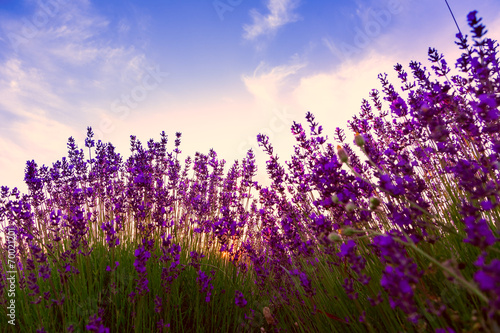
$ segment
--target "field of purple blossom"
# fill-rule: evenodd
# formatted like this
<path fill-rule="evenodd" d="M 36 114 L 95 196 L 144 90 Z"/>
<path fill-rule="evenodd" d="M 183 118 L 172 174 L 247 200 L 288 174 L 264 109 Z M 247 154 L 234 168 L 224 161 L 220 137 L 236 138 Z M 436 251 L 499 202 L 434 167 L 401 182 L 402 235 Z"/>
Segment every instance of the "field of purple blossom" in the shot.
<path fill-rule="evenodd" d="M 5 332 L 330 332 L 500 332 L 500 81 L 498 42 L 485 37 L 485 27 L 472 11 L 467 17 L 472 39 L 459 33 L 456 42 L 462 53 L 455 65 L 455 74 L 437 49 L 429 48 L 430 72 L 419 62 L 410 62 L 411 77 L 400 64 L 393 66 L 400 81 L 400 90 L 388 81 L 386 74 L 379 74 L 382 90 L 371 90 L 369 100 L 362 100 L 361 112 L 348 123 L 352 134 L 335 129 L 333 145 L 311 113 L 306 114 L 307 128 L 294 122 L 291 131 L 297 141 L 292 159 L 281 165 L 267 136 L 258 134 L 257 140 L 269 157 L 266 168 L 272 185 L 264 187 L 253 180 L 257 170 L 252 150 L 225 170 L 225 162 L 213 151 L 181 159 L 181 134 L 176 132 L 173 152 L 167 150 L 167 136 L 163 131 L 159 141 L 150 140 L 145 147 L 135 136 L 131 136 L 131 155 L 125 162 L 111 143 L 94 142 L 92 129 L 88 127 L 85 154 L 70 137 L 67 157 L 48 166 L 38 166 L 33 160 L 26 163 L 25 180 L 30 193 L 0 187 L 0 224 L 3 235 L 0 252 L 0 331 Z"/>

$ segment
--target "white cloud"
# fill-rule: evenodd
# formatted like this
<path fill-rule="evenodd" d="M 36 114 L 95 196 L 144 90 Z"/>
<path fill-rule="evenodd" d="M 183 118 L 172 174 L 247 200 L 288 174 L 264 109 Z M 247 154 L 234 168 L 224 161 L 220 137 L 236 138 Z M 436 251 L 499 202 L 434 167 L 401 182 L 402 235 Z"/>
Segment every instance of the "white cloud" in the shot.
<path fill-rule="evenodd" d="M 258 101 L 267 106 L 276 106 L 275 104 L 280 103 L 280 96 L 283 92 L 284 88 L 290 87 L 286 85 L 287 79 L 296 74 L 301 69 L 305 67 L 306 63 L 296 63 L 277 66 L 269 69 L 265 63 L 261 62 L 254 72 L 252 76 L 243 75 L 242 79 L 247 89 L 256 99 Z"/>
<path fill-rule="evenodd" d="M 321 73 L 304 77 L 300 80 L 300 84 L 294 90 L 290 97 L 298 106 L 304 109 L 309 110 L 316 116 L 321 125 L 331 134 L 336 127 L 346 128 L 347 122 L 354 115 L 359 114 L 361 102 L 363 98 L 368 99 L 369 91 L 380 86 L 377 76 L 385 68 L 388 72 L 397 61 L 393 57 L 374 52 L 370 52 L 362 60 L 355 62 L 346 62 L 336 69 L 330 72 Z"/>
<path fill-rule="evenodd" d="M 34 9 L 21 19 L 6 17 L 0 23 L 0 39 L 5 45 L 0 62 L 0 120 L 1 124 L 0 141 L 2 148 L 0 152 L 0 185 L 15 186 L 22 184 L 23 169 L 27 160 L 34 159 L 40 164 L 53 162 L 66 154 L 66 143 L 68 136 L 85 135 L 85 129 L 81 124 L 95 124 L 95 117 L 102 112 L 102 105 L 109 105 L 109 99 L 123 92 L 130 91 L 130 84 L 135 83 L 143 75 L 146 62 L 143 51 L 116 41 L 109 20 L 96 12 L 88 1 L 58 1 L 59 7 L 47 12 L 42 6 L 47 3 L 32 3 Z"/>
<path fill-rule="evenodd" d="M 128 32 L 129 31 L 131 27 L 127 22 L 125 19 L 121 19 L 118 24 L 118 31 L 123 34 Z"/>
<path fill-rule="evenodd" d="M 0 67 L 0 107 L 15 115 L 25 118 L 30 118 L 34 115 L 45 115 L 43 108 L 52 108 L 59 109 L 69 105 L 64 102 L 62 98 L 55 94 L 50 84 L 39 69 L 31 67 L 27 67 L 20 59 L 11 58 Z"/>
<path fill-rule="evenodd" d="M 262 35 L 270 34 L 274 33 L 277 29 L 286 24 L 295 22 L 299 20 L 300 16 L 292 11 L 298 6 L 298 1 L 294 0 L 269 0 L 267 7 L 269 11 L 269 14 L 265 16 L 258 12 L 255 8 L 249 12 L 254 22 L 250 25 L 244 25 L 243 28 L 245 32 L 243 36 L 246 39 L 252 40 Z"/>
<path fill-rule="evenodd" d="M 0 166 L 2 173 L 0 177 L 0 185 L 12 188 L 16 187 L 23 192 L 27 192 L 27 188 L 23 181 L 24 177 L 24 168 L 27 160 L 35 160 L 38 166 L 46 165 L 51 166 L 53 162 L 60 159 L 67 154 L 66 142 L 69 137 L 74 135 L 74 130 L 68 126 L 42 116 L 33 116 L 30 120 L 16 123 L 10 126 L 7 131 L 11 135 L 4 135 L 0 136 L 0 147 L 1 151 Z M 56 142 L 58 146 L 52 146 L 51 142 Z"/>
<path fill-rule="evenodd" d="M 70 126 L 66 125 L 53 114 L 54 110 L 69 110 L 73 106 L 54 91 L 54 87 L 47 80 L 39 69 L 28 66 L 19 59 L 10 59 L 0 67 L 0 116 L 3 120 L 0 138 L 0 168 L 2 172 L 0 176 L 0 186 L 18 187 L 22 191 L 26 190 L 23 182 L 25 162 L 34 158 L 39 165 L 51 163 L 65 155 L 66 148 L 65 143 L 73 131 Z M 54 142 L 58 143 L 56 147 L 50 144 Z"/>

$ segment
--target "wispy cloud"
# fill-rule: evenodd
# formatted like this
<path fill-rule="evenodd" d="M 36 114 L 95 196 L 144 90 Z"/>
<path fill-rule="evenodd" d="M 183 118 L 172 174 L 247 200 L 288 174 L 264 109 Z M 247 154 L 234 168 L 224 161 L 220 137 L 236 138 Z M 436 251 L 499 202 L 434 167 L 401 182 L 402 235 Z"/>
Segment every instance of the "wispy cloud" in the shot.
<path fill-rule="evenodd" d="M 253 20 L 252 24 L 243 26 L 244 32 L 243 38 L 250 40 L 253 40 L 262 35 L 267 35 L 272 34 L 279 28 L 289 23 L 297 22 L 300 18 L 300 16 L 292 11 L 298 7 L 299 1 L 295 0 L 269 0 L 267 7 L 269 11 L 268 15 L 263 15 L 255 9 L 250 10 L 250 14 Z"/>
<path fill-rule="evenodd" d="M 129 45 L 124 46 L 113 42 L 111 22 L 94 11 L 87 1 L 76 1 L 57 8 L 46 23 L 35 26 L 35 14 L 43 9 L 35 8 L 33 15 L 28 14 L 21 20 L 10 20 L 1 24 L 0 29 L 10 39 L 4 39 L 6 46 L 3 50 L 4 61 L 0 61 L 0 66 L 3 70 L 2 80 L 0 80 L 0 95 L 8 95 L 10 102 L 3 99 L 0 104 L 5 112 L 19 113 L 31 109 L 33 105 L 47 105 L 56 113 L 71 104 L 74 109 L 78 107 L 73 95 L 82 95 L 84 86 L 87 93 L 102 91 L 115 85 L 118 77 L 121 82 L 134 81 L 140 72 L 138 68 L 144 60 L 144 53 Z M 20 33 L 28 26 L 30 21 L 34 21 L 30 35 Z M 56 105 L 53 100 L 59 100 Z M 27 103 L 30 99 L 34 103 Z M 66 99 L 66 103 L 60 101 Z"/>
<path fill-rule="evenodd" d="M 0 69 L 0 109 L 3 114 L 10 114 L 18 119 L 30 119 L 34 116 L 48 116 L 44 109 L 54 109 L 59 110 L 69 106 L 67 103 L 54 92 L 54 87 L 47 81 L 43 71 L 37 68 L 26 66 L 20 59 L 11 59 L 3 63 Z"/>
<path fill-rule="evenodd" d="M 49 156 L 54 161 L 62 156 L 65 150 L 65 142 L 69 136 L 84 132 L 85 126 L 95 123 L 96 114 L 102 113 L 103 106 L 108 106 L 113 93 L 118 94 L 140 77 L 146 64 L 144 51 L 120 40 L 120 35 L 133 33 L 131 28 L 128 32 L 123 21 L 114 22 L 96 11 L 89 1 L 58 1 L 59 6 L 47 9 L 37 2 L 33 2 L 33 8 L 21 18 L 5 17 L 0 24 L 0 44 L 3 52 L 0 61 L 0 143 L 12 148 L 0 150 L 0 169 L 11 176 L 1 181 L 2 185 L 19 184 L 22 171 L 17 164 L 14 171 L 12 160 L 44 159 Z M 48 142 L 59 142 L 60 146 L 49 145 Z"/>
<path fill-rule="evenodd" d="M 306 63 L 302 62 L 294 62 L 290 64 L 286 64 L 270 68 L 262 61 L 251 76 L 243 75 L 242 79 L 248 91 L 259 101 L 263 104 L 270 106 L 279 102 L 280 93 L 286 84 L 288 80 L 300 70 L 306 66 Z"/>
<path fill-rule="evenodd" d="M 359 112 L 362 99 L 368 97 L 371 89 L 380 87 L 377 77 L 379 73 L 385 69 L 389 72 L 396 60 L 394 57 L 381 54 L 374 51 L 371 51 L 360 60 L 355 62 L 345 62 L 333 70 L 302 77 L 299 83 L 290 96 L 290 100 L 305 109 L 309 110 L 317 116 L 318 120 L 322 120 L 325 124 L 325 130 L 333 130 L 336 126 L 345 127 L 347 121 Z"/>

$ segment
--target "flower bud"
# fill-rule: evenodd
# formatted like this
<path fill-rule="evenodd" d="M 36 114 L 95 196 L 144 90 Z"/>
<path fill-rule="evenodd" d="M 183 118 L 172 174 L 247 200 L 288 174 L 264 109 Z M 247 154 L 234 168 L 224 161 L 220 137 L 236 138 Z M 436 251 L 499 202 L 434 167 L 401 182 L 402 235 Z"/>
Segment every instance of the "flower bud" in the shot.
<path fill-rule="evenodd" d="M 377 208 L 379 206 L 380 202 L 380 200 L 376 197 L 371 197 L 370 200 L 370 206 L 369 208 L 373 210 Z"/>
<path fill-rule="evenodd" d="M 342 241 L 342 239 L 339 234 L 335 233 L 336 232 L 332 232 L 328 235 L 328 239 L 332 242 L 337 242 Z"/>
<path fill-rule="evenodd" d="M 339 202 L 339 199 L 337 195 L 335 194 L 334 193 L 331 197 L 332 202 L 336 204 L 340 203 Z"/>
<path fill-rule="evenodd" d="M 345 228 L 347 229 L 343 229 L 342 234 L 346 236 L 351 236 L 355 234 L 356 232 L 356 230 L 351 228 Z"/>
<path fill-rule="evenodd" d="M 360 147 L 363 147 L 365 144 L 365 140 L 363 136 L 357 132 L 356 133 L 354 140 L 356 145 Z"/>
<path fill-rule="evenodd" d="M 345 207 L 345 208 L 347 212 L 351 212 L 355 210 L 356 206 L 354 203 L 350 202 L 346 204 Z"/>
<path fill-rule="evenodd" d="M 271 312 L 268 306 L 263 308 L 263 313 L 266 320 L 269 325 L 274 325 L 276 324 L 273 317 L 272 318 Z"/>
<path fill-rule="evenodd" d="M 347 163 L 348 161 L 348 156 L 345 150 L 339 145 L 337 147 L 337 151 L 339 158 L 342 163 Z"/>

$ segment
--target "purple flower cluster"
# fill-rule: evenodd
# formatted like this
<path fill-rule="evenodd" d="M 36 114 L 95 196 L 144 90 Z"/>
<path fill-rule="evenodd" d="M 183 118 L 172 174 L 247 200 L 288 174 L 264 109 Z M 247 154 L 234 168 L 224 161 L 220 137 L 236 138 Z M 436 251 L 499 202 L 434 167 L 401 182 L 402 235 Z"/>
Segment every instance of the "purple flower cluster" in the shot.
<path fill-rule="evenodd" d="M 301 285 L 308 296 L 311 297 L 315 295 L 315 290 L 313 290 L 311 282 L 306 273 L 299 271 L 301 270 L 296 269 L 289 272 L 293 276 L 298 276 L 300 281 Z"/>
<path fill-rule="evenodd" d="M 177 244 L 171 243 L 172 235 L 168 235 L 166 238 L 163 234 L 162 241 L 162 255 L 160 259 L 164 266 L 162 269 L 161 278 L 162 276 L 162 285 L 166 293 L 170 293 L 170 285 L 179 275 L 186 267 L 180 263 L 181 246 Z"/>
<path fill-rule="evenodd" d="M 209 277 L 204 271 L 200 270 L 198 271 L 197 284 L 199 285 L 200 291 L 201 293 L 205 293 L 206 295 L 205 300 L 208 304 L 210 302 L 210 298 L 212 294 L 213 286 L 211 282 L 215 276 L 215 271 L 211 270 L 210 274 L 211 273 L 212 277 Z"/>
<path fill-rule="evenodd" d="M 490 317 L 495 316 L 498 309 L 500 309 L 500 259 L 494 259 L 488 264 L 485 263 L 485 256 L 483 253 L 478 259 L 475 264 L 477 266 L 482 268 L 475 273 L 474 278 L 480 289 L 488 294 L 490 298 L 489 305 L 489 309 L 488 313 Z"/>
<path fill-rule="evenodd" d="M 110 332 L 109 328 L 105 327 L 102 322 L 103 321 L 102 316 L 103 318 L 104 310 L 100 307 L 98 314 L 95 314 L 89 317 L 89 323 L 90 324 L 86 325 L 86 329 L 93 332 L 102 333 L 108 333 Z"/>
<path fill-rule="evenodd" d="M 500 68 L 497 55 L 498 43 L 484 36 L 486 31 L 475 11 L 466 16 L 472 32 L 473 45 L 460 33 L 457 44 L 463 52 L 455 64 L 458 74 L 452 75 L 452 70 L 437 49 L 429 48 L 428 56 L 435 79 L 420 62 L 409 62 L 409 74 L 399 63 L 393 67 L 401 84 L 401 93 L 387 78 L 387 74 L 379 74 L 381 90 L 371 90 L 368 100 L 363 100 L 360 114 L 349 121 L 348 126 L 355 135 L 351 145 L 342 129 L 335 129 L 332 144 L 311 112 L 306 113 L 307 126 L 294 122 L 291 131 L 296 140 L 291 160 L 282 164 L 267 136 L 259 134 L 256 139 L 268 157 L 266 170 L 272 184 L 263 187 L 254 180 L 257 170 L 254 152 L 250 150 L 242 161 L 236 161 L 225 171 L 226 161 L 219 158 L 213 149 L 179 161 L 181 133 L 176 133 L 173 152 L 167 152 L 167 136 L 163 131 L 158 142 L 151 139 L 144 145 L 134 136 L 130 136 L 131 156 L 124 161 L 111 144 L 95 141 L 92 129 L 88 128 L 85 143 L 89 156 L 87 160 L 73 137 L 68 140 L 68 156 L 50 166 L 39 166 L 33 161 L 27 161 L 25 173 L 28 195 L 4 187 L 0 188 L 0 221 L 7 221 L 17 236 L 16 261 L 20 274 L 19 287 L 27 292 L 32 303 L 48 303 L 52 292 L 46 282 L 56 273 L 64 286 L 77 273 L 81 257 L 89 256 L 97 245 L 106 246 L 111 254 L 107 271 L 112 272 L 115 251 L 133 248 L 137 284 L 129 299 L 149 294 L 148 268 L 160 266 L 163 291 L 168 294 L 172 284 L 189 265 L 197 272 L 196 282 L 207 303 L 211 298 L 215 273 L 208 274 L 201 269 L 206 253 L 222 253 L 243 275 L 250 271 L 258 291 L 291 304 L 294 296 L 304 303 L 293 279 L 297 277 L 307 297 L 314 297 L 318 286 L 312 277 L 320 258 L 342 270 L 343 285 L 348 297 L 356 301 L 365 296 L 372 305 L 380 304 L 386 295 L 391 307 L 401 309 L 412 323 L 424 320 L 416 286 L 423 281 L 414 253 L 428 255 L 428 246 L 441 241 L 450 234 L 461 239 L 470 253 L 481 253 L 469 281 L 465 286 L 488 299 L 490 318 L 497 319 L 500 308 L 500 262 L 498 258 L 500 189 Z M 87 330 L 105 331 L 100 314 L 91 317 Z M 386 293 L 370 298 L 366 290 L 378 282 Z M 380 270 L 381 279 L 377 281 L 366 274 L 368 262 Z M 243 308 L 248 304 L 241 291 L 236 291 L 234 304 Z M 180 247 L 187 237 L 194 237 L 199 248 Z M 155 291 L 155 311 L 162 312 L 162 298 Z M 187 265 L 181 264 L 181 250 L 189 251 Z M 444 313 L 444 308 L 429 306 L 429 313 Z M 5 276 L 0 273 L 0 295 L 5 289 Z M 5 262 L 6 247 L 1 245 L 1 263 Z M 360 314 L 362 321 L 369 322 L 368 313 Z"/>
<path fill-rule="evenodd" d="M 237 290 L 235 293 L 235 303 L 237 306 L 242 308 L 246 306 L 247 304 L 247 302 L 245 298 L 244 297 L 243 293 Z"/>
<path fill-rule="evenodd" d="M 149 292 L 148 284 L 149 282 L 147 278 L 146 266 L 147 260 L 151 257 L 151 253 L 145 249 L 145 246 L 141 246 L 137 249 L 136 249 L 134 254 L 136 258 L 135 263 L 134 261 L 134 266 L 140 278 L 137 281 L 137 285 L 136 289 L 140 295 Z"/>
<path fill-rule="evenodd" d="M 191 251 L 189 254 L 191 261 L 189 264 L 197 270 L 200 270 L 200 259 L 206 256 L 201 253 L 196 252 L 198 251 Z"/>
<path fill-rule="evenodd" d="M 422 273 L 418 271 L 418 267 L 408 255 L 405 248 L 401 244 L 396 242 L 390 234 L 386 236 L 376 236 L 373 241 L 374 248 L 378 253 L 382 260 L 386 265 L 380 282 L 383 288 L 387 291 L 391 307 L 400 307 L 403 311 L 409 315 L 409 320 L 416 323 L 419 317 L 417 311 L 417 307 L 413 297 L 416 286 Z"/>
<path fill-rule="evenodd" d="M 366 260 L 361 256 L 356 254 L 356 244 L 353 240 L 349 240 L 348 242 L 341 245 L 338 255 L 344 262 L 346 265 L 349 264 L 352 271 L 356 273 L 357 277 L 356 281 L 362 283 L 360 284 L 366 285 L 369 283 L 371 278 L 362 272 L 366 264 Z M 348 295 L 352 299 L 357 299 L 359 294 L 353 290 L 353 280 L 355 279 L 350 273 L 348 278 L 347 276 L 344 281 L 344 287 Z"/>

